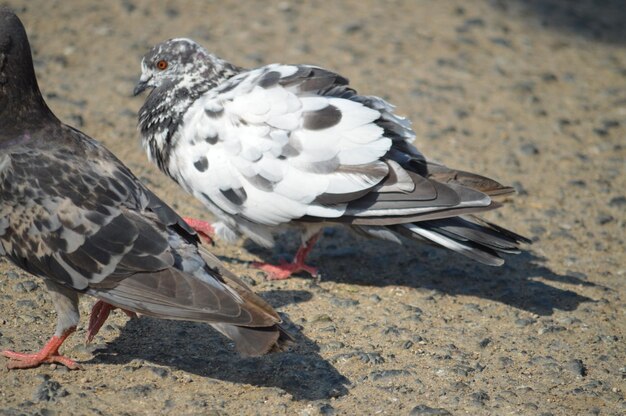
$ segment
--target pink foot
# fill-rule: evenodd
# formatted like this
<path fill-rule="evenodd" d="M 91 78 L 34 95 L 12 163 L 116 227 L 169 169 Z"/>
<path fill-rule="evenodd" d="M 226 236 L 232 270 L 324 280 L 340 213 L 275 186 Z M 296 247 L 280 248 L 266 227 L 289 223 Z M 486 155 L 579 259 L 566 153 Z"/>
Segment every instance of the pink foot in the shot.
<path fill-rule="evenodd" d="M 75 327 L 71 327 L 63 333 L 60 337 L 56 336 L 51 337 L 47 344 L 37 353 L 31 354 L 20 353 L 6 350 L 0 353 L 11 360 L 7 365 L 7 369 L 20 369 L 33 368 L 45 363 L 56 363 L 61 364 L 72 370 L 80 369 L 80 366 L 74 361 L 58 353 L 58 349 L 68 336 L 75 331 Z"/>
<path fill-rule="evenodd" d="M 184 217 L 183 220 L 192 228 L 196 231 L 203 241 L 211 245 L 213 244 L 213 238 L 215 234 L 215 229 L 210 223 L 200 220 L 194 218 Z"/>
<path fill-rule="evenodd" d="M 86 339 L 86 343 L 90 343 L 97 334 L 107 319 L 111 311 L 118 308 L 103 301 L 99 300 L 93 305 L 90 317 Z M 123 309 L 120 309 L 130 318 L 137 318 L 137 313 Z"/>
<path fill-rule="evenodd" d="M 314 267 L 305 264 L 306 257 L 309 255 L 319 237 L 320 231 L 306 241 L 298 250 L 292 262 L 290 263 L 283 261 L 278 265 L 274 265 L 261 262 L 254 262 L 250 265 L 254 268 L 257 268 L 264 271 L 268 274 L 268 280 L 284 280 L 288 278 L 293 274 L 302 271 L 309 273 L 312 276 L 318 276 L 318 269 Z"/>
<path fill-rule="evenodd" d="M 316 276 L 318 272 L 317 268 L 301 263 L 290 263 L 283 261 L 278 265 L 273 265 L 268 263 L 258 262 L 252 262 L 251 267 L 262 270 L 267 273 L 267 280 L 283 280 L 288 279 L 291 275 L 301 271 L 307 272 L 312 276 Z"/>

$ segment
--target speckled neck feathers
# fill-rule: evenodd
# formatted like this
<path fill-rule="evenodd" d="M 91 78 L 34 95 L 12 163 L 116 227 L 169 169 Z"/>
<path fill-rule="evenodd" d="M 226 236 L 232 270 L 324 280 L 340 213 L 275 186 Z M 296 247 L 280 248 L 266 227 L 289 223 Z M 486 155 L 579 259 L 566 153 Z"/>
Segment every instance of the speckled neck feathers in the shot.
<path fill-rule="evenodd" d="M 152 161 L 157 164 L 159 168 L 170 176 L 168 165 L 171 149 L 176 146 L 176 133 L 188 108 L 203 94 L 243 70 L 207 52 L 198 45 L 194 44 L 194 53 L 185 50 L 186 56 L 182 57 L 179 69 L 166 79 L 152 91 L 139 111 L 139 127 L 142 137 L 142 143 Z M 163 49 L 168 47 L 168 41 L 156 47 L 145 57 L 144 61 L 150 59 L 152 54 L 163 53 Z"/>

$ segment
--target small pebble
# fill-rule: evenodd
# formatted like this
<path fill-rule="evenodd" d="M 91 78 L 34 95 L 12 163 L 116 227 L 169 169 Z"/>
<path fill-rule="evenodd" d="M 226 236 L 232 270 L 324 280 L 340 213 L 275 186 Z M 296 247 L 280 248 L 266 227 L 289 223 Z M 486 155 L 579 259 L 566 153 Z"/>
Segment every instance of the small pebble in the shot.
<path fill-rule="evenodd" d="M 7 278 L 12 279 L 18 279 L 20 277 L 19 274 L 14 271 L 7 271 L 5 274 Z"/>
<path fill-rule="evenodd" d="M 69 393 L 62 387 L 60 383 L 51 379 L 49 375 L 43 375 L 38 377 L 43 379 L 42 383 L 38 386 L 33 396 L 33 400 L 36 402 L 47 401 L 55 401 L 60 398 L 67 396 Z"/>
<path fill-rule="evenodd" d="M 565 366 L 565 368 L 569 370 L 577 376 L 584 377 L 587 375 L 587 369 L 581 359 L 571 359 Z"/>
<path fill-rule="evenodd" d="M 400 347 L 404 349 L 408 349 L 412 347 L 414 345 L 413 341 L 409 340 L 405 340 L 407 341 L 401 341 L 400 343 Z"/>
<path fill-rule="evenodd" d="M 563 326 L 557 325 L 550 325 L 543 328 L 539 329 L 538 333 L 541 335 L 547 333 L 555 333 L 564 331 L 567 329 Z"/>
<path fill-rule="evenodd" d="M 330 342 L 323 344 L 320 345 L 320 351 L 327 351 L 338 350 L 345 347 L 345 344 L 339 341 L 330 341 Z"/>
<path fill-rule="evenodd" d="M 506 47 L 508 48 L 512 48 L 513 46 L 511 41 L 505 38 L 499 37 L 493 37 L 489 39 L 493 44 Z"/>
<path fill-rule="evenodd" d="M 36 306 L 35 302 L 29 299 L 21 299 L 23 300 L 19 300 L 15 303 L 18 308 L 29 309 L 34 309 L 37 307 Z"/>
<path fill-rule="evenodd" d="M 140 384 L 132 386 L 124 390 L 127 392 L 138 397 L 146 397 L 151 392 L 155 389 L 155 386 L 151 384 Z"/>
<path fill-rule="evenodd" d="M 257 281 L 248 275 L 243 274 L 238 277 L 245 283 L 250 286 L 255 286 L 257 285 Z"/>
<path fill-rule="evenodd" d="M 611 215 L 606 213 L 602 213 L 596 217 L 596 223 L 599 225 L 604 225 L 612 222 L 616 219 Z"/>
<path fill-rule="evenodd" d="M 523 154 L 531 156 L 538 155 L 540 152 L 536 145 L 532 143 L 526 143 L 522 145 L 521 144 L 520 150 L 521 150 Z"/>
<path fill-rule="evenodd" d="M 514 181 L 513 180 L 512 185 L 518 195 L 523 196 L 528 195 L 528 192 L 520 181 Z"/>
<path fill-rule="evenodd" d="M 514 363 L 512 359 L 509 357 L 499 357 L 498 362 L 499 360 L 500 366 L 501 368 L 505 368 L 510 367 Z"/>
<path fill-rule="evenodd" d="M 377 303 L 381 301 L 382 299 L 379 295 L 375 294 L 373 296 L 372 294 L 369 298 L 371 301 Z"/>
<path fill-rule="evenodd" d="M 516 320 L 515 323 L 518 327 L 523 327 L 531 325 L 537 322 L 535 320 L 531 318 L 520 318 Z"/>
<path fill-rule="evenodd" d="M 336 414 L 336 412 L 334 408 L 330 404 L 326 403 L 320 405 L 319 410 L 319 414 L 323 416 L 332 416 Z"/>
<path fill-rule="evenodd" d="M 485 348 L 490 344 L 492 340 L 489 338 L 485 338 L 478 343 L 479 348 Z"/>
<path fill-rule="evenodd" d="M 361 31 L 363 28 L 363 23 L 359 22 L 352 22 L 343 26 L 342 30 L 343 28 L 344 33 L 348 34 L 352 34 Z"/>
<path fill-rule="evenodd" d="M 544 73 L 541 76 L 542 81 L 549 83 L 555 82 L 559 80 L 558 79 L 556 75 L 552 73 L 548 72 Z"/>
<path fill-rule="evenodd" d="M 619 197 L 615 197 L 610 200 L 608 205 L 612 207 L 622 208 L 626 207 L 626 197 L 624 196 L 617 196 Z"/>
<path fill-rule="evenodd" d="M 26 292 L 31 292 L 38 288 L 38 287 L 37 283 L 31 280 L 26 281 L 22 282 L 22 286 Z"/>
<path fill-rule="evenodd" d="M 358 305 L 359 305 L 359 301 L 357 300 L 334 297 L 331 299 L 331 303 L 335 306 L 341 307 L 343 308 L 352 307 Z"/>
<path fill-rule="evenodd" d="M 471 394 L 470 396 L 473 402 L 476 404 L 484 405 L 484 402 L 490 400 L 490 396 L 484 391 L 482 390 L 478 390 L 480 391 Z"/>
<path fill-rule="evenodd" d="M 434 408 L 424 405 L 418 405 L 413 408 L 409 414 L 411 416 L 450 416 L 453 414 L 448 411 L 442 408 Z"/>
<path fill-rule="evenodd" d="M 170 372 L 167 368 L 159 367 L 149 367 L 150 371 L 156 375 L 161 378 L 163 378 L 167 377 L 170 373 Z"/>
<path fill-rule="evenodd" d="M 406 370 L 394 369 L 390 370 L 372 371 L 366 378 L 370 380 L 375 381 L 382 379 L 393 378 L 403 376 L 409 376 L 413 374 L 410 371 Z"/>
<path fill-rule="evenodd" d="M 327 314 L 321 314 L 316 316 L 310 321 L 314 323 L 321 322 L 332 322 L 332 318 Z"/>

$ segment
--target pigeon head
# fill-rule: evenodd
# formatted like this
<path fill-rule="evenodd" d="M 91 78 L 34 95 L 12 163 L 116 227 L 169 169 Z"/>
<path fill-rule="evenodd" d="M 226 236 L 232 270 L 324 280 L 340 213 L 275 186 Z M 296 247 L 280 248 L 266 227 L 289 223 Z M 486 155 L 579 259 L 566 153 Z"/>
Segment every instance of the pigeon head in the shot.
<path fill-rule="evenodd" d="M 142 59 L 142 74 L 133 92 L 135 96 L 148 88 L 173 87 L 179 87 L 188 90 L 197 89 L 203 92 L 215 85 L 220 81 L 233 75 L 238 72 L 234 66 L 210 53 L 204 48 L 192 40 L 184 38 L 177 38 L 160 43 L 153 47 Z"/>
<path fill-rule="evenodd" d="M 142 74 L 134 90 L 134 96 L 147 89 L 153 89 L 139 111 L 139 128 L 142 133 L 142 142 L 152 160 L 155 160 L 162 169 L 166 169 L 169 160 L 172 135 L 183 119 L 183 115 L 196 99 L 209 90 L 243 70 L 217 57 L 192 40 L 178 37 L 161 43 L 153 47 L 142 59 Z"/>
<path fill-rule="evenodd" d="M 0 7 L 0 126 L 17 126 L 23 121 L 36 119 L 41 121 L 42 117 L 32 117 L 36 112 L 40 115 L 51 114 L 42 97 L 36 80 L 30 48 L 25 29 L 18 17 L 9 9 L 5 7 Z"/>

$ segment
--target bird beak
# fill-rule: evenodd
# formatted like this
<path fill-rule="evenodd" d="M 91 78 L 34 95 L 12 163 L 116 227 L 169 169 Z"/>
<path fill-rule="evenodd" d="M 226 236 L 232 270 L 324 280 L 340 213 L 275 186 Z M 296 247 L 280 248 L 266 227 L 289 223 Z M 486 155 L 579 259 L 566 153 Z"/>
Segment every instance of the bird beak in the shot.
<path fill-rule="evenodd" d="M 139 80 L 133 91 L 133 95 L 136 96 L 142 92 L 150 86 L 148 84 L 151 79 L 151 77 L 144 78 L 143 74 Z"/>

